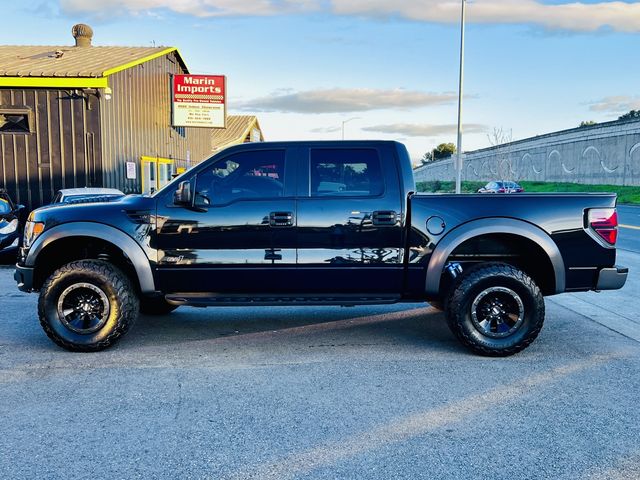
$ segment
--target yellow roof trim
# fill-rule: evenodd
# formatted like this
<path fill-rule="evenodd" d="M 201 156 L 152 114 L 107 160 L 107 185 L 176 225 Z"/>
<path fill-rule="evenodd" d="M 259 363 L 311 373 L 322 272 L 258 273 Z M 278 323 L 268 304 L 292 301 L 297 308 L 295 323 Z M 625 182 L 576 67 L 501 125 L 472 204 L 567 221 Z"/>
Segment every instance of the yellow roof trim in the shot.
<path fill-rule="evenodd" d="M 103 71 L 103 76 L 107 77 L 108 76 L 130 68 L 134 67 L 152 60 L 169 54 L 173 52 L 176 52 L 181 62 L 187 71 L 186 65 L 179 52 L 177 48 L 171 47 L 158 52 L 122 65 Z"/>
<path fill-rule="evenodd" d="M 92 78 L 68 77 L 0 77 L 0 87 L 35 88 L 106 88 L 108 85 L 108 79 L 105 77 Z"/>

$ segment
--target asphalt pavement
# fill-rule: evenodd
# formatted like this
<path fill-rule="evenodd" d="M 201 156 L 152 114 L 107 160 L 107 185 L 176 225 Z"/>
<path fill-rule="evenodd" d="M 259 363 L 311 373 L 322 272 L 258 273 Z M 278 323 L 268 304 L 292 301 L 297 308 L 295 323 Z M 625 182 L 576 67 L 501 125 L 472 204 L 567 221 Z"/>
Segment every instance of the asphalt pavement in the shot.
<path fill-rule="evenodd" d="M 0 478 L 92 478 L 314 479 L 318 478 L 415 479 L 640 479 L 640 408 L 640 323 L 636 303 L 640 298 L 640 229 L 640 208 L 621 206 L 618 263 L 631 267 L 628 284 L 618 292 L 567 294 L 547 298 L 547 321 L 539 338 L 528 350 L 507 359 L 488 359 L 468 354 L 448 331 L 441 313 L 423 304 L 370 307 L 179 309 L 171 315 L 157 318 L 142 316 L 129 334 L 114 349 L 94 354 L 73 354 L 59 349 L 46 338 L 36 319 L 36 296 L 16 291 L 10 268 L 0 268 Z"/>
<path fill-rule="evenodd" d="M 8 269 L 0 269 L 0 478 L 62 478 L 357 479 L 640 479 L 640 410 L 637 406 L 640 382 L 640 343 L 549 298 L 546 324 L 538 340 L 524 352 L 506 359 L 481 358 L 467 353 L 448 331 L 441 313 L 421 304 L 370 307 L 181 309 L 163 318 L 142 317 L 116 348 L 96 354 L 73 354 L 59 349 L 46 338 L 36 319 L 36 296 L 17 292 Z M 632 297 L 623 297 L 627 303 L 637 301 L 635 285 Z M 611 292 L 601 296 L 611 302 Z"/>
<path fill-rule="evenodd" d="M 640 206 L 622 205 L 618 205 L 619 229 L 618 248 L 640 253 Z"/>

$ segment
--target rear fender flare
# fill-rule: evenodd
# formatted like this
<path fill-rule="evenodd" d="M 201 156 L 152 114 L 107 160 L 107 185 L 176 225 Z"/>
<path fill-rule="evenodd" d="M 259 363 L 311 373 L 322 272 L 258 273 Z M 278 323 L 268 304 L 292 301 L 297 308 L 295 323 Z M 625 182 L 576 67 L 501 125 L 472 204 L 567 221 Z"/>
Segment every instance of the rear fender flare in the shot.
<path fill-rule="evenodd" d="M 483 235 L 501 233 L 520 236 L 533 241 L 539 245 L 547 255 L 552 265 L 555 279 L 555 293 L 561 293 L 565 291 L 565 268 L 562 256 L 555 242 L 545 231 L 527 222 L 506 218 L 487 218 L 469 222 L 457 227 L 440 240 L 433 252 L 427 268 L 426 279 L 426 295 L 435 297 L 439 294 L 441 276 L 448 258 L 455 249 L 464 242 L 475 237 Z"/>
<path fill-rule="evenodd" d="M 139 282 L 142 293 L 150 293 L 155 291 L 155 284 L 149 259 L 140 245 L 133 240 L 130 236 L 118 229 L 104 224 L 85 222 L 73 222 L 75 223 L 62 224 L 45 231 L 38 237 L 30 249 L 24 265 L 31 267 L 35 266 L 38 255 L 48 246 L 59 239 L 73 237 L 91 237 L 108 242 L 123 251 L 133 265 Z"/>

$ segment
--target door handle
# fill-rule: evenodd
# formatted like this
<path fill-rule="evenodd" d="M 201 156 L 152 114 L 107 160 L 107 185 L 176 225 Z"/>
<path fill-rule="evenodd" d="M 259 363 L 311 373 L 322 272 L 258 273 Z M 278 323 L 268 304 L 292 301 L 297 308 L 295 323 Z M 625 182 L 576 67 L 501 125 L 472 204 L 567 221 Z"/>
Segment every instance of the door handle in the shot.
<path fill-rule="evenodd" d="M 288 227 L 293 226 L 293 212 L 271 212 L 269 215 L 269 225 L 272 227 Z"/>
<path fill-rule="evenodd" d="M 374 211 L 372 215 L 372 221 L 374 225 L 389 226 L 393 226 L 397 224 L 398 218 L 398 214 L 394 211 Z"/>

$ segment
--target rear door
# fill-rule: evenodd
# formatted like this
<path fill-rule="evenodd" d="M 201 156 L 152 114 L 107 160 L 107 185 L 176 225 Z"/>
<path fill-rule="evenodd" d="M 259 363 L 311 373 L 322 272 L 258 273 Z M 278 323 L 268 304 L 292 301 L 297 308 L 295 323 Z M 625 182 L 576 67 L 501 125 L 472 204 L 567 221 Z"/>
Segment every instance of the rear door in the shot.
<path fill-rule="evenodd" d="M 350 146 L 322 146 L 305 148 L 301 153 L 297 224 L 298 266 L 298 290 L 308 293 L 400 293 L 402 289 L 403 273 L 402 265 L 403 239 L 400 184 L 394 150 L 383 144 L 374 148 L 363 144 Z"/>

